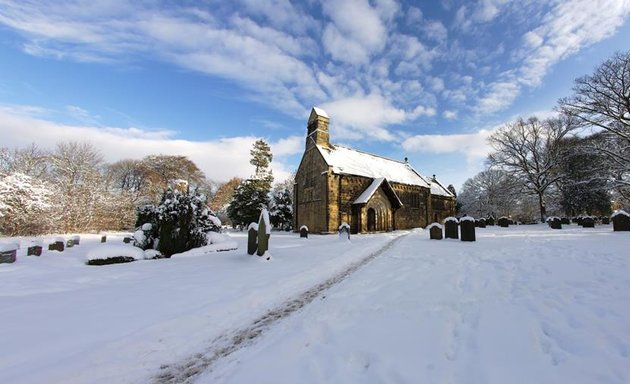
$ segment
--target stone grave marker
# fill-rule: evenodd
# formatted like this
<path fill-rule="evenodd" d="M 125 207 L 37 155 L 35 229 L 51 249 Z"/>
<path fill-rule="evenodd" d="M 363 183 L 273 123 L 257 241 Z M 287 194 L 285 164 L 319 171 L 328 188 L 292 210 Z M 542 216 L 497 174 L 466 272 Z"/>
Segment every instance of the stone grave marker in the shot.
<path fill-rule="evenodd" d="M 510 220 L 506 217 L 502 217 L 498 219 L 498 225 L 501 227 L 509 227 Z"/>
<path fill-rule="evenodd" d="M 475 219 L 469 216 L 465 216 L 459 219 L 459 223 L 461 234 L 461 241 L 476 241 L 475 232 Z"/>
<path fill-rule="evenodd" d="M 487 225 L 492 226 L 496 225 L 495 224 L 495 220 L 493 216 L 489 216 L 491 217 L 488 217 L 486 221 Z"/>
<path fill-rule="evenodd" d="M 593 217 L 587 216 L 586 217 L 582 217 L 581 224 L 583 228 L 594 228 L 595 226 L 595 221 Z"/>
<path fill-rule="evenodd" d="M 101 243 L 105 243 L 107 241 L 107 237 L 106 235 L 102 235 L 101 238 Z"/>
<path fill-rule="evenodd" d="M 548 223 L 551 229 L 562 229 L 562 223 L 560 218 L 556 217 L 552 217 L 548 218 Z"/>
<path fill-rule="evenodd" d="M 475 221 L 477 227 L 482 228 L 486 228 L 487 224 L 485 219 L 483 218 L 481 218 Z"/>
<path fill-rule="evenodd" d="M 604 225 L 609 225 L 610 223 L 610 218 L 608 217 L 602 217 L 601 219 L 601 223 Z"/>
<path fill-rule="evenodd" d="M 71 237 L 71 239 L 73 243 L 73 245 L 79 245 L 80 243 L 80 237 L 79 235 L 75 235 Z"/>
<path fill-rule="evenodd" d="M 252 254 L 256 253 L 258 242 L 257 244 L 258 232 L 258 224 L 253 222 L 248 226 L 248 240 L 247 253 L 250 255 L 254 255 Z"/>
<path fill-rule="evenodd" d="M 443 226 L 438 223 L 431 223 L 427 228 L 429 231 L 431 241 L 432 240 L 442 240 L 443 238 Z"/>
<path fill-rule="evenodd" d="M 14 263 L 16 260 L 18 245 L 14 243 L 9 243 L 5 244 L 0 244 L 0 264 L 5 263 Z"/>
<path fill-rule="evenodd" d="M 570 225 L 570 221 L 569 218 L 565 217 L 561 218 L 561 224 L 566 225 Z"/>
<path fill-rule="evenodd" d="M 308 238 L 308 227 L 306 225 L 302 225 L 300 228 L 299 232 L 300 234 L 300 238 Z"/>
<path fill-rule="evenodd" d="M 258 234 L 257 241 L 258 239 L 257 252 L 257 256 L 264 256 L 269 247 L 269 242 L 271 227 L 269 219 L 268 211 L 266 209 L 262 209 L 258 225 Z M 271 257 L 267 257 L 268 261 Z"/>
<path fill-rule="evenodd" d="M 27 256 L 41 256 L 43 247 L 40 245 L 30 245 L 27 249 Z"/>
<path fill-rule="evenodd" d="M 459 237 L 458 230 L 458 219 L 454 217 L 447 217 L 444 221 L 444 226 L 445 238 L 458 239 Z"/>
<path fill-rule="evenodd" d="M 350 227 L 348 223 L 342 222 L 338 229 L 339 229 L 339 237 L 340 239 L 349 240 L 350 238 Z"/>
<path fill-rule="evenodd" d="M 630 231 L 630 214 L 622 210 L 618 210 L 611 216 L 613 224 L 613 231 Z"/>

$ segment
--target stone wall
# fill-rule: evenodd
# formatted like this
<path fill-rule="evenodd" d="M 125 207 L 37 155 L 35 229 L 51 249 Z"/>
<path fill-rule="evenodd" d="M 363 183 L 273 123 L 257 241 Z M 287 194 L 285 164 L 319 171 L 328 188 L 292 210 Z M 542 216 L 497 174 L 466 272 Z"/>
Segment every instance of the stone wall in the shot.
<path fill-rule="evenodd" d="M 430 190 L 422 187 L 396 183 L 390 183 L 393 189 L 403 203 L 403 207 L 397 210 L 395 219 L 396 223 L 396 229 L 407 229 L 427 226 L 427 212 L 430 208 L 427 203 Z"/>
<path fill-rule="evenodd" d="M 298 230 L 300 226 L 305 225 L 309 228 L 309 232 L 313 233 L 328 232 L 329 228 L 328 223 L 328 217 L 330 214 L 328 210 L 327 181 L 327 177 L 328 167 L 316 147 L 312 147 L 305 152 L 300 165 L 296 173 L 294 191 L 294 230 Z"/>
<path fill-rule="evenodd" d="M 436 195 L 431 195 L 431 202 L 432 214 L 430 220 L 432 222 L 436 222 L 441 223 L 447 217 L 455 215 L 455 211 L 456 203 L 455 199 L 451 197 L 440 196 Z"/>

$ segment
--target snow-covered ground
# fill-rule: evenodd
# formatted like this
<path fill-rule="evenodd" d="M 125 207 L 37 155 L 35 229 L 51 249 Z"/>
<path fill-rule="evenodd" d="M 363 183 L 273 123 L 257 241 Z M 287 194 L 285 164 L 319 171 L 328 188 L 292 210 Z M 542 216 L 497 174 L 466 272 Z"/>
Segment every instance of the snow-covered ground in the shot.
<path fill-rule="evenodd" d="M 352 237 L 351 243 L 332 236 L 314 236 L 301 240 L 294 234 L 273 234 L 270 249 L 274 260 L 265 263 L 245 254 L 245 234 L 236 237 L 240 250 L 172 260 L 151 260 L 108 266 L 83 266 L 83 253 L 97 246 L 97 236 L 81 238 L 81 245 L 60 253 L 46 251 L 41 258 L 19 256 L 16 264 L 0 266 L 0 383 L 143 383 L 157 378 L 163 367 L 183 366 L 215 353 L 213 340 L 248 327 L 257 319 L 385 246 L 392 246 L 304 306 L 296 308 L 258 332 L 252 340 L 209 363 L 205 372 L 194 378 L 201 383 L 373 383 L 630 383 L 630 233 L 613 233 L 610 225 L 587 229 L 571 225 L 555 231 L 543 225 L 477 229 L 477 242 L 471 243 L 453 240 L 429 241 L 427 230 Z"/>

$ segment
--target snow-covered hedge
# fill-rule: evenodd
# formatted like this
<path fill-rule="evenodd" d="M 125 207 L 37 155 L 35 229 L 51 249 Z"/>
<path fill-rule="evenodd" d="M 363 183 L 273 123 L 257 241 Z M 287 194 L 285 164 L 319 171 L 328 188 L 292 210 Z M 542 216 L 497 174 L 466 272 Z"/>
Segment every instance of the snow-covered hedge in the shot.
<path fill-rule="evenodd" d="M 91 265 L 105 265 L 110 264 L 131 262 L 137 260 L 141 260 L 145 258 L 145 255 L 143 250 L 137 247 L 125 245 L 115 245 L 105 245 L 98 247 L 96 247 L 89 251 L 86 256 L 87 261 L 86 264 Z"/>

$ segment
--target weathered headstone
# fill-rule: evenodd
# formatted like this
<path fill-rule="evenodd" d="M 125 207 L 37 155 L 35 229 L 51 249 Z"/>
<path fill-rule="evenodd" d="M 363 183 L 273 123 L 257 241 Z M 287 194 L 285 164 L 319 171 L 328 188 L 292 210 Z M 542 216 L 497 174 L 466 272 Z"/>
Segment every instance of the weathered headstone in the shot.
<path fill-rule="evenodd" d="M 622 210 L 617 210 L 611 217 L 613 224 L 613 231 L 630 231 L 630 214 Z"/>
<path fill-rule="evenodd" d="M 480 219 L 475 221 L 477 227 L 482 228 L 486 228 L 486 226 L 487 224 L 485 219 L 484 218 L 480 218 Z"/>
<path fill-rule="evenodd" d="M 492 226 L 496 225 L 495 224 L 495 218 L 493 216 L 489 216 L 491 217 L 488 217 L 486 221 L 487 225 Z"/>
<path fill-rule="evenodd" d="M 71 239 L 73 243 L 73 245 L 79 245 L 80 243 L 80 237 L 79 235 L 75 235 L 71 237 Z"/>
<path fill-rule="evenodd" d="M 248 226 L 248 240 L 247 253 L 250 255 L 254 255 L 252 254 L 256 253 L 257 248 L 258 228 L 258 224 L 253 222 Z"/>
<path fill-rule="evenodd" d="M 27 248 L 27 256 L 41 256 L 42 252 L 42 246 L 40 245 L 32 245 Z"/>
<path fill-rule="evenodd" d="M 475 219 L 469 216 L 465 216 L 459 219 L 459 224 L 461 232 L 461 241 L 476 241 L 475 232 Z"/>
<path fill-rule="evenodd" d="M 582 217 L 581 224 L 583 228 L 594 228 L 595 226 L 595 221 L 593 217 L 587 216 L 586 217 Z"/>
<path fill-rule="evenodd" d="M 101 238 L 101 243 L 105 243 L 107 239 L 107 236 L 106 235 L 102 235 Z"/>
<path fill-rule="evenodd" d="M 570 221 L 569 218 L 565 217 L 561 218 L 561 224 L 566 225 L 570 225 Z"/>
<path fill-rule="evenodd" d="M 133 238 L 132 236 L 126 236 L 123 238 L 123 242 L 127 244 L 132 242 Z"/>
<path fill-rule="evenodd" d="M 610 218 L 608 217 L 602 217 L 601 219 L 601 223 L 604 225 L 609 225 L 610 223 Z"/>
<path fill-rule="evenodd" d="M 443 238 L 443 226 L 438 223 L 431 223 L 427 228 L 429 229 L 430 239 L 433 240 L 442 240 Z"/>
<path fill-rule="evenodd" d="M 7 243 L 9 244 L 0 244 L 0 264 L 3 263 L 14 263 L 16 260 L 18 246 L 16 244 L 12 243 Z"/>
<path fill-rule="evenodd" d="M 70 240 L 67 240 L 66 245 L 67 248 L 72 248 L 74 245 L 74 243 L 72 239 L 68 239 Z"/>
<path fill-rule="evenodd" d="M 454 217 L 447 217 L 444 221 L 444 226 L 445 238 L 457 239 L 459 238 L 458 229 L 458 219 Z"/>
<path fill-rule="evenodd" d="M 340 239 L 349 240 L 350 238 L 350 227 L 348 223 L 342 222 L 342 223 L 339 227 L 339 237 Z"/>
<path fill-rule="evenodd" d="M 51 244 L 50 243 L 48 249 L 51 250 L 55 250 L 61 252 L 63 252 L 65 248 L 64 245 L 64 239 L 62 238 L 56 238 L 56 240 L 55 238 Z"/>
<path fill-rule="evenodd" d="M 300 228 L 299 233 L 300 231 L 300 238 L 308 238 L 308 227 L 306 225 L 302 225 Z"/>
<path fill-rule="evenodd" d="M 551 229 L 562 229 L 562 223 L 560 218 L 556 217 L 551 217 L 548 219 L 548 223 Z"/>
<path fill-rule="evenodd" d="M 269 247 L 269 240 L 271 228 L 268 211 L 266 209 L 262 209 L 258 225 L 258 235 L 257 256 L 264 256 Z M 268 256 L 267 259 L 271 259 Z"/>
<path fill-rule="evenodd" d="M 501 227 L 509 227 L 510 220 L 506 217 L 502 217 L 498 219 L 498 225 Z"/>

